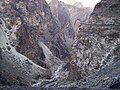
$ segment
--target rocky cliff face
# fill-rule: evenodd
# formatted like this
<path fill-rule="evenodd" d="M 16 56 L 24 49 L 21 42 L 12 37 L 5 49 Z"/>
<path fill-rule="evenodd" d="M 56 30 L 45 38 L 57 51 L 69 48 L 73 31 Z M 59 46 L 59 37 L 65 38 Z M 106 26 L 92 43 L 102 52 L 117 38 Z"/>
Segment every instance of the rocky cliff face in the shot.
<path fill-rule="evenodd" d="M 58 76 L 60 76 L 56 74 L 57 69 L 62 65 L 65 63 L 63 62 L 52 54 L 52 53 L 49 49 L 43 42 L 39 41 L 38 44 L 42 49 L 45 56 L 45 65 L 48 67 L 44 67 L 44 65 L 39 66 L 32 61 L 35 61 L 28 58 L 16 51 L 15 47 L 11 45 L 9 38 L 10 38 L 9 29 L 6 28 L 6 25 L 4 21 L 0 17 L 0 86 L 9 86 L 13 85 L 26 86 L 31 86 L 36 83 L 41 82 L 41 80 L 45 79 L 49 79 L 48 80 L 54 77 Z"/>
<path fill-rule="evenodd" d="M 107 60 L 113 57 L 114 55 L 111 56 L 111 54 L 114 50 L 120 43 L 119 44 L 120 39 L 119 24 L 120 24 L 119 19 L 120 19 L 117 14 L 120 13 L 120 12 L 116 13 L 113 13 L 115 12 L 111 10 L 111 7 L 117 4 L 118 4 L 117 6 L 112 9 L 119 8 L 119 1 L 110 2 L 112 4 L 108 4 L 109 3 L 109 1 L 105 1 L 104 0 L 97 4 L 92 14 L 91 15 L 90 19 L 88 24 L 85 24 L 81 25 L 79 32 L 78 41 L 79 39 L 78 43 L 76 47 L 80 48 L 78 52 L 81 55 L 77 56 L 81 58 L 82 61 L 83 59 L 85 60 L 81 62 L 87 61 L 86 62 L 95 68 L 96 68 L 96 66 L 102 65 L 103 62 L 109 62 L 111 61 L 106 61 L 107 58 Z M 102 7 L 105 4 L 107 4 L 109 5 L 105 5 L 104 7 L 105 11 L 101 10 L 104 8 Z M 99 12 L 103 14 L 99 14 L 98 10 L 99 11 L 101 11 Z M 101 6 L 101 7 L 99 6 L 100 4 Z M 103 5 L 103 1 L 104 3 Z M 108 13 L 109 11 L 109 15 Z"/>
<path fill-rule="evenodd" d="M 88 22 L 90 14 L 91 14 L 93 10 L 91 9 L 93 8 L 87 7 L 83 7 L 81 3 L 76 3 L 73 5 L 67 5 L 69 11 L 70 17 L 71 22 L 72 26 L 73 27 L 76 34 L 77 36 L 79 25 L 80 23 L 84 23 Z"/>
<path fill-rule="evenodd" d="M 119 13 L 120 11 L 119 10 L 120 6 L 119 5 L 120 1 L 118 0 L 113 0 L 115 1 L 111 0 L 102 0 L 101 2 L 96 5 L 94 10 L 91 16 L 96 16 L 94 15 L 98 16 L 102 16 L 105 17 L 103 16 L 108 17 L 117 17 L 115 18 L 119 17 Z"/>
<path fill-rule="evenodd" d="M 84 73 L 83 76 L 87 75 L 100 70 L 101 74 L 102 68 L 106 68 L 102 71 L 105 72 L 105 69 L 107 73 L 107 68 L 111 69 L 112 74 L 115 72 L 118 72 L 116 75 L 117 78 L 120 73 L 116 70 L 116 69 L 120 68 L 119 66 L 116 66 L 115 69 L 116 67 L 115 71 L 113 70 L 112 69 L 114 66 L 111 65 L 113 64 L 117 64 L 115 61 L 116 59 L 117 61 L 120 56 L 119 48 L 120 42 L 120 26 L 119 28 L 120 22 L 120 18 L 117 16 L 120 14 L 119 7 L 120 9 L 120 4 L 119 0 L 109 1 L 111 0 L 102 0 L 101 2 L 96 5 L 94 10 L 90 17 L 89 23 L 80 25 L 79 32 L 77 40 L 78 40 L 74 47 L 73 48 L 75 47 L 74 51 L 76 52 L 76 59 L 75 59 L 78 64 L 78 65 L 80 68 L 81 74 L 82 72 Z M 110 70 L 108 70 L 108 73 L 110 73 Z M 111 76 L 110 79 L 108 80 L 112 80 Z M 116 76 L 112 75 L 114 78 Z M 106 84 L 105 84 L 106 88 L 107 87 Z M 104 75 L 106 74 L 104 73 L 103 73 Z M 98 79 L 100 78 L 98 77 L 97 77 Z M 105 77 L 100 77 L 103 78 Z M 105 86 L 100 86 L 103 87 Z M 109 78 L 109 75 L 108 76 Z"/>
<path fill-rule="evenodd" d="M 78 69 L 79 73 L 81 77 L 79 81 L 71 83 L 66 81 L 58 81 L 56 87 L 73 87 L 90 88 L 94 88 L 98 89 L 102 88 L 106 89 L 110 88 L 111 89 L 120 89 L 120 26 L 119 28 L 120 22 L 120 17 L 118 16 L 120 13 L 119 9 L 120 7 L 120 1 L 118 0 L 102 0 L 101 2 L 96 5 L 94 10 L 90 17 L 89 22 L 85 24 L 86 23 L 81 23 L 80 27 L 79 25 L 79 30 L 76 43 L 73 45 L 74 53 L 72 56 L 72 61 L 73 59 L 74 63 L 77 63 L 78 68 L 75 69 L 76 70 Z M 76 74 L 74 73 L 75 74 L 71 76 L 73 76 Z"/>
<path fill-rule="evenodd" d="M 74 42 L 76 36 L 78 32 L 78 26 L 80 22 L 86 22 L 88 20 L 89 16 L 92 11 L 92 9 L 91 8 L 87 8 L 83 7 L 81 3 L 77 3 L 74 5 L 69 5 L 64 3 L 64 2 L 56 0 L 52 0 L 49 5 L 50 5 L 51 10 L 56 19 L 61 27 L 62 31 L 61 29 L 61 33 L 63 37 L 63 38 L 65 41 L 66 44 L 70 49 L 71 47 Z"/>
<path fill-rule="evenodd" d="M 56 21 L 53 17 L 51 13 L 50 9 L 46 2 L 43 0 L 30 0 L 26 1 L 22 0 L 1 0 L 1 12 L 0 10 L 1 16 L 4 20 L 7 26 L 7 27 L 10 31 L 15 33 L 14 41 L 17 42 L 18 43 L 12 45 L 15 46 L 17 51 L 33 60 L 34 60 L 35 63 L 40 64 L 42 63 L 42 65 L 45 64 L 40 61 L 43 60 L 43 62 L 45 58 L 42 50 L 40 46 L 39 48 L 38 42 L 39 40 L 46 44 L 54 54 L 55 55 L 60 58 L 64 58 L 69 54 L 67 50 L 66 46 L 61 39 L 59 33 L 60 28 Z M 13 35 L 14 34 L 10 35 L 13 36 Z M 16 41 L 15 40 L 16 38 Z"/>
<path fill-rule="evenodd" d="M 51 53 L 53 52 L 55 55 L 61 58 L 64 58 L 69 55 L 69 54 L 65 45 L 61 39 L 59 33 L 59 27 L 56 22 L 51 13 L 49 7 L 45 1 L 43 0 L 27 0 L 29 1 L 21 0 L 1 0 L 0 3 L 0 81 L 0 85 L 30 85 L 34 83 L 40 78 L 50 78 L 54 76 L 54 73 L 59 66 L 60 65 L 62 65 L 62 61 L 56 57 L 52 54 Z M 38 43 L 42 41 L 42 44 Z"/>
<path fill-rule="evenodd" d="M 73 53 L 71 57 L 71 61 L 66 64 L 52 54 L 53 49 L 47 47 L 46 41 L 49 41 L 49 38 L 53 40 L 53 43 L 50 39 L 48 46 L 53 44 L 57 46 L 58 45 L 62 45 L 58 48 L 63 47 L 66 44 L 62 44 L 64 41 L 61 35 L 62 34 L 49 35 L 53 33 L 46 31 L 52 28 L 52 30 L 56 30 L 51 25 L 58 25 L 57 28 L 61 27 L 64 22 L 61 23 L 59 19 L 56 17 L 57 22 L 55 22 L 51 13 L 48 13 L 50 8 L 44 8 L 47 4 L 43 1 L 33 0 L 29 0 L 29 2 L 21 0 L 1 0 L 2 4 L 0 8 L 1 10 L 1 14 L 2 19 L 0 19 L 0 85 L 4 84 L 11 85 L 25 85 L 45 87 L 56 87 L 68 89 L 70 87 L 91 88 L 120 89 L 120 26 L 120 16 L 119 18 L 120 10 L 119 12 L 120 6 L 120 0 L 103 0 L 95 6 L 95 8 L 89 19 L 89 22 L 85 23 L 80 23 L 79 28 L 78 34 L 76 40 L 76 41 L 73 45 L 72 50 L 73 48 Z M 41 59 L 46 59 L 45 62 L 48 67 L 42 68 L 44 67 L 39 66 L 32 62 L 35 60 L 30 60 L 15 50 L 14 45 L 16 45 L 18 51 L 24 54 L 28 54 L 28 57 L 36 55 L 37 54 L 29 54 L 26 52 L 28 48 L 32 52 L 31 50 L 36 49 L 41 51 L 40 55 L 42 56 Z M 28 9 L 30 8 L 36 1 L 38 5 L 33 12 L 30 14 L 31 10 L 34 8 Z M 41 29 L 37 29 L 41 24 L 42 26 L 43 32 L 41 32 Z M 44 25 L 51 22 L 50 26 L 49 28 Z M 39 23 L 37 28 L 37 21 L 44 20 L 40 22 L 44 24 Z M 63 21 L 66 20 L 71 20 L 64 17 Z M 16 37 L 14 36 L 13 29 L 16 33 Z M 46 35 L 44 39 L 40 36 Z M 60 33 L 61 29 L 56 32 Z M 55 14 L 59 16 L 57 11 Z M 15 40 L 11 40 L 11 36 Z M 39 15 L 36 21 L 37 14 Z M 17 37 L 18 42 L 15 42 Z M 36 9 L 38 7 L 40 7 L 37 11 Z M 50 37 L 46 39 L 47 35 Z M 31 18 L 28 18 L 29 14 Z M 31 14 L 35 14 L 31 17 Z M 47 28 L 43 29 L 44 26 Z M 56 51 L 55 53 L 59 55 Z M 42 7 L 43 12 L 41 10 Z M 12 33 L 10 32 L 12 29 Z M 19 44 L 17 45 L 13 43 Z M 50 52 L 49 48 L 51 49 Z M 12 15 L 12 17 L 9 16 Z M 51 15 L 51 19 L 50 16 L 48 16 Z M 47 22 L 46 20 L 47 17 Z M 35 49 L 34 47 L 35 44 Z"/>
<path fill-rule="evenodd" d="M 71 44 L 73 43 L 75 36 L 74 28 L 72 26 L 71 21 L 69 16 L 69 12 L 67 7 L 65 3 L 60 1 L 60 2 L 57 0 L 52 0 L 49 5 L 50 5 L 50 6 L 52 13 L 58 22 L 59 26 L 60 24 L 61 30 L 60 32 L 61 36 L 61 37 L 64 41 L 69 49 L 70 52 L 71 50 Z"/>
<path fill-rule="evenodd" d="M 49 77 L 50 78 L 52 74 L 50 69 L 46 69 L 37 65 L 36 64 L 32 62 L 33 61 L 23 55 L 17 52 L 13 46 L 11 46 L 9 39 L 9 30 L 7 29 L 5 24 L 3 20 L 1 18 L 0 20 L 1 24 L 0 25 L 0 86 L 3 85 L 30 85 L 36 81 L 38 77 L 47 78 Z"/>

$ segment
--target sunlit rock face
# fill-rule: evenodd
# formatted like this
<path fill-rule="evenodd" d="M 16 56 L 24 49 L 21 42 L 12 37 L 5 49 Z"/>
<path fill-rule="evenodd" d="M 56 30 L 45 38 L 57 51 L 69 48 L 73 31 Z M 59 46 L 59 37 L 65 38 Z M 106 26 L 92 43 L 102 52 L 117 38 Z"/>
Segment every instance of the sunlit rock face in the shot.
<path fill-rule="evenodd" d="M 0 4 L 1 4 L 0 10 L 1 8 L 0 15 L 4 20 L 8 29 L 10 30 L 12 35 L 9 35 L 13 38 L 12 41 L 14 40 L 14 43 L 10 43 L 14 46 L 15 46 L 17 51 L 31 59 L 34 60 L 35 63 L 42 63 L 43 66 L 45 64 L 39 61 L 41 60 L 39 59 L 43 60 L 45 59 L 44 54 L 41 47 L 39 47 L 38 42 L 39 40 L 46 44 L 49 48 L 54 54 L 55 55 L 60 58 L 65 58 L 68 54 L 67 48 L 60 37 L 59 32 L 60 28 L 56 21 L 53 17 L 52 15 L 49 7 L 45 1 L 45 0 L 7 0 L 1 0 Z"/>
<path fill-rule="evenodd" d="M 114 58 L 119 57 L 120 57 L 120 54 L 118 49 L 116 48 L 119 48 L 120 40 L 120 26 L 119 28 L 120 22 L 120 17 L 117 16 L 120 14 L 119 8 L 120 10 L 120 4 L 119 0 L 113 0 L 115 1 L 109 0 L 102 0 L 101 2 L 96 5 L 94 10 L 90 17 L 89 23 L 87 24 L 81 24 L 79 28 L 79 32 L 76 45 L 73 45 L 74 51 L 76 52 L 76 56 L 78 64 L 78 66 L 82 69 L 85 74 L 89 74 L 93 71 L 100 70 L 98 69 L 103 68 L 107 65 L 111 65 L 111 63 L 113 63 Z M 119 68 L 118 66 L 117 68 Z"/>

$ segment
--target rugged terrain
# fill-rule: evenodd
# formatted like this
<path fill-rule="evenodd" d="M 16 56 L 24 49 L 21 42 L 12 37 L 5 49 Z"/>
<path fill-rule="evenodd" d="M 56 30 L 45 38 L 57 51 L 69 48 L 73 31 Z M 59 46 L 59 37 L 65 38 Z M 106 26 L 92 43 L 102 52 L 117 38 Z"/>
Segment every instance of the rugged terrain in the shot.
<path fill-rule="evenodd" d="M 101 0 L 101 2 L 96 5 L 91 15 L 84 13 L 83 15 L 87 21 L 81 22 L 81 17 L 80 19 L 78 31 L 75 35 L 73 23 L 78 17 L 73 17 L 76 16 L 70 13 L 70 12 L 79 10 L 83 6 L 77 7 L 81 4 L 75 4 L 74 6 L 70 6 L 56 0 L 52 0 L 50 4 L 50 9 L 47 3 L 43 0 L 27 0 L 29 1 L 21 0 L 0 0 L 0 61 L 0 86 L 6 86 L 4 87 L 9 86 L 19 85 L 14 89 L 24 88 L 37 87 L 33 89 L 41 88 L 48 89 L 53 88 L 66 90 L 73 89 L 77 89 L 81 88 L 85 89 L 89 88 L 94 89 L 120 89 L 120 16 L 119 18 L 120 10 L 120 0 Z M 72 37 L 76 38 L 73 43 L 71 47 L 71 52 L 68 46 L 69 44 L 64 41 L 68 39 L 63 36 L 69 37 L 68 33 L 63 32 L 61 36 L 62 29 L 64 31 L 72 31 Z M 28 87 L 19 87 L 21 86 L 30 86 Z"/>
<path fill-rule="evenodd" d="M 78 34 L 78 29 L 79 23 L 83 22 L 87 22 L 89 18 L 90 13 L 91 15 L 92 9 L 89 7 L 83 7 L 81 3 L 76 3 L 73 5 L 69 5 L 64 3 L 64 2 L 56 0 L 52 0 L 49 4 L 49 5 L 51 9 L 51 11 L 53 15 L 56 19 L 57 20 L 59 25 L 61 28 L 61 35 L 63 39 L 64 40 L 67 47 L 68 47 L 69 51 L 71 51 L 71 47 L 74 42 L 76 38 L 77 32 Z"/>
<path fill-rule="evenodd" d="M 84 86 L 85 87 L 104 88 L 109 87 L 116 88 L 120 86 L 119 78 L 120 74 L 119 70 L 120 50 L 120 26 L 119 28 L 120 23 L 120 19 L 119 15 L 120 11 L 119 12 L 120 6 L 120 1 L 118 0 L 113 0 L 115 1 L 109 0 L 103 0 L 95 6 L 95 8 L 92 13 L 89 20 L 89 23 L 81 23 L 81 25 L 79 27 L 79 32 L 76 44 L 73 45 L 76 57 L 76 61 L 79 67 L 79 71 L 84 74 L 82 75 L 85 76 L 87 75 L 91 76 L 87 78 L 83 86 L 81 83 L 79 83 L 80 87 Z M 96 73 L 97 71 L 97 74 L 93 74 Z M 114 86 L 111 86 L 112 85 Z"/>
<path fill-rule="evenodd" d="M 34 82 L 35 77 L 37 78 L 41 77 L 40 73 L 44 74 L 46 74 L 41 76 L 47 78 L 48 78 L 52 77 L 51 73 L 55 71 L 56 67 L 53 66 L 61 65 L 62 60 L 61 62 L 58 58 L 56 58 L 59 57 L 64 58 L 70 55 L 69 54 L 65 45 L 61 39 L 59 35 L 59 27 L 57 24 L 50 11 L 50 9 L 46 2 L 44 0 L 38 1 L 40 0 L 30 0 L 26 1 L 22 0 L 1 0 L 0 3 L 1 3 L 0 7 L 1 11 L 0 10 L 1 24 L 0 28 L 1 34 L 0 38 L 1 58 L 1 68 L 0 72 L 3 79 L 2 83 L 3 83 L 7 80 L 10 85 L 16 84 L 20 84 L 22 79 L 24 85 L 26 80 L 23 80 L 30 75 L 30 80 L 27 80 L 31 82 L 26 84 L 29 85 Z M 57 57 L 52 54 L 52 52 L 54 53 Z M 52 64 L 50 59 L 53 59 Z M 46 70 L 50 73 L 43 73 L 46 72 Z M 27 72 L 27 75 L 22 75 Z M 17 50 L 12 50 L 11 48 L 15 49 Z M 19 82 L 17 83 L 12 83 L 14 82 Z M 43 72 L 41 71 L 43 68 Z M 41 70 L 39 69 L 40 66 Z M 18 67 L 15 66 L 19 65 L 18 66 Z M 30 68 L 31 71 L 29 71 Z M 50 50 L 52 51 L 51 53 Z M 36 65 L 41 65 L 39 66 Z"/>
<path fill-rule="evenodd" d="M 45 1 L 44 0 L 38 1 L 40 0 L 30 0 L 26 1 L 22 0 L 1 0 L 1 16 L 4 20 L 8 29 L 12 32 L 12 31 L 15 32 L 17 40 L 17 45 L 15 46 L 17 51 L 33 60 L 34 60 L 35 63 L 43 63 L 39 61 L 41 60 L 40 59 L 44 61 L 44 55 L 41 48 L 39 47 L 38 42 L 39 40 L 46 44 L 55 55 L 60 58 L 65 58 L 69 53 L 66 47 L 66 46 L 60 37 L 59 30 L 60 32 L 60 28 L 56 21 L 53 17 L 49 7 Z"/>

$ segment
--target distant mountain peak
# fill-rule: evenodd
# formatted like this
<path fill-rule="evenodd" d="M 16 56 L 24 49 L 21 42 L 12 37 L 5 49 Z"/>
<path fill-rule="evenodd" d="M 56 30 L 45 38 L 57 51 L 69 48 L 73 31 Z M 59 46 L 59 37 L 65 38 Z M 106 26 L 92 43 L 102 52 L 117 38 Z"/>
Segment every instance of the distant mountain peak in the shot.
<path fill-rule="evenodd" d="M 83 8 L 84 7 L 81 2 L 78 2 L 73 5 L 74 6 L 75 6 L 79 8 Z"/>
<path fill-rule="evenodd" d="M 51 2 L 49 3 L 56 4 L 60 2 L 57 0 L 51 0 Z"/>

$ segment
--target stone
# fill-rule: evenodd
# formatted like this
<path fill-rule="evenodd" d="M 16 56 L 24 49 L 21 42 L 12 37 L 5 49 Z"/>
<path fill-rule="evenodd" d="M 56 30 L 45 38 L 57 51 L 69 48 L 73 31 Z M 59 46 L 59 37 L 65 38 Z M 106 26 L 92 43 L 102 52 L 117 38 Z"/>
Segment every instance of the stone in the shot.
<path fill-rule="evenodd" d="M 51 10 L 52 13 L 56 19 L 59 26 L 61 27 L 60 32 L 61 35 L 60 36 L 66 45 L 70 53 L 71 51 L 72 53 L 72 49 L 71 47 L 75 40 L 76 40 L 76 35 L 77 37 L 79 23 L 83 22 L 87 22 L 90 14 L 92 11 L 92 9 L 88 7 L 89 8 L 83 7 L 76 7 L 77 5 L 77 3 L 74 5 L 65 4 L 64 2 L 56 0 L 51 0 L 51 2 L 49 3 Z"/>
<path fill-rule="evenodd" d="M 51 70 L 43 68 L 32 62 L 33 61 L 29 59 L 23 55 L 17 52 L 14 47 L 11 46 L 7 35 L 5 32 L 5 30 L 8 31 L 8 30 L 5 25 L 4 21 L 2 20 L 3 25 L 0 25 L 0 76 L 1 82 L 0 80 L 0 85 L 26 85 L 30 86 L 32 84 L 37 80 L 40 78 L 51 78 L 52 76 Z M 38 76 L 40 77 L 36 79 L 37 76 Z M 8 43 L 8 45 L 5 44 Z"/>
<path fill-rule="evenodd" d="M 45 1 L 46 0 L 35 0 L 31 1 L 31 0 L 26 1 L 20 0 L 13 0 L 8 2 L 10 3 L 5 3 L 4 0 L 0 2 L 6 5 L 3 5 L 3 11 L 1 11 L 1 16 L 4 20 L 7 28 L 11 29 L 12 34 L 10 35 L 11 39 L 10 37 L 11 42 L 15 41 L 15 43 L 10 43 L 14 46 L 15 46 L 17 51 L 22 54 L 34 61 L 36 64 L 42 63 L 42 62 L 41 58 L 44 62 L 44 58 L 41 57 L 43 56 L 43 52 L 41 48 L 40 46 L 39 48 L 38 42 L 39 40 L 46 44 L 52 52 L 55 55 L 59 58 L 64 58 L 68 56 L 69 54 L 69 52 L 64 42 L 60 39 L 60 35 L 59 34 L 60 28 L 53 16 L 48 5 Z M 51 43 L 46 43 L 49 42 Z"/>

